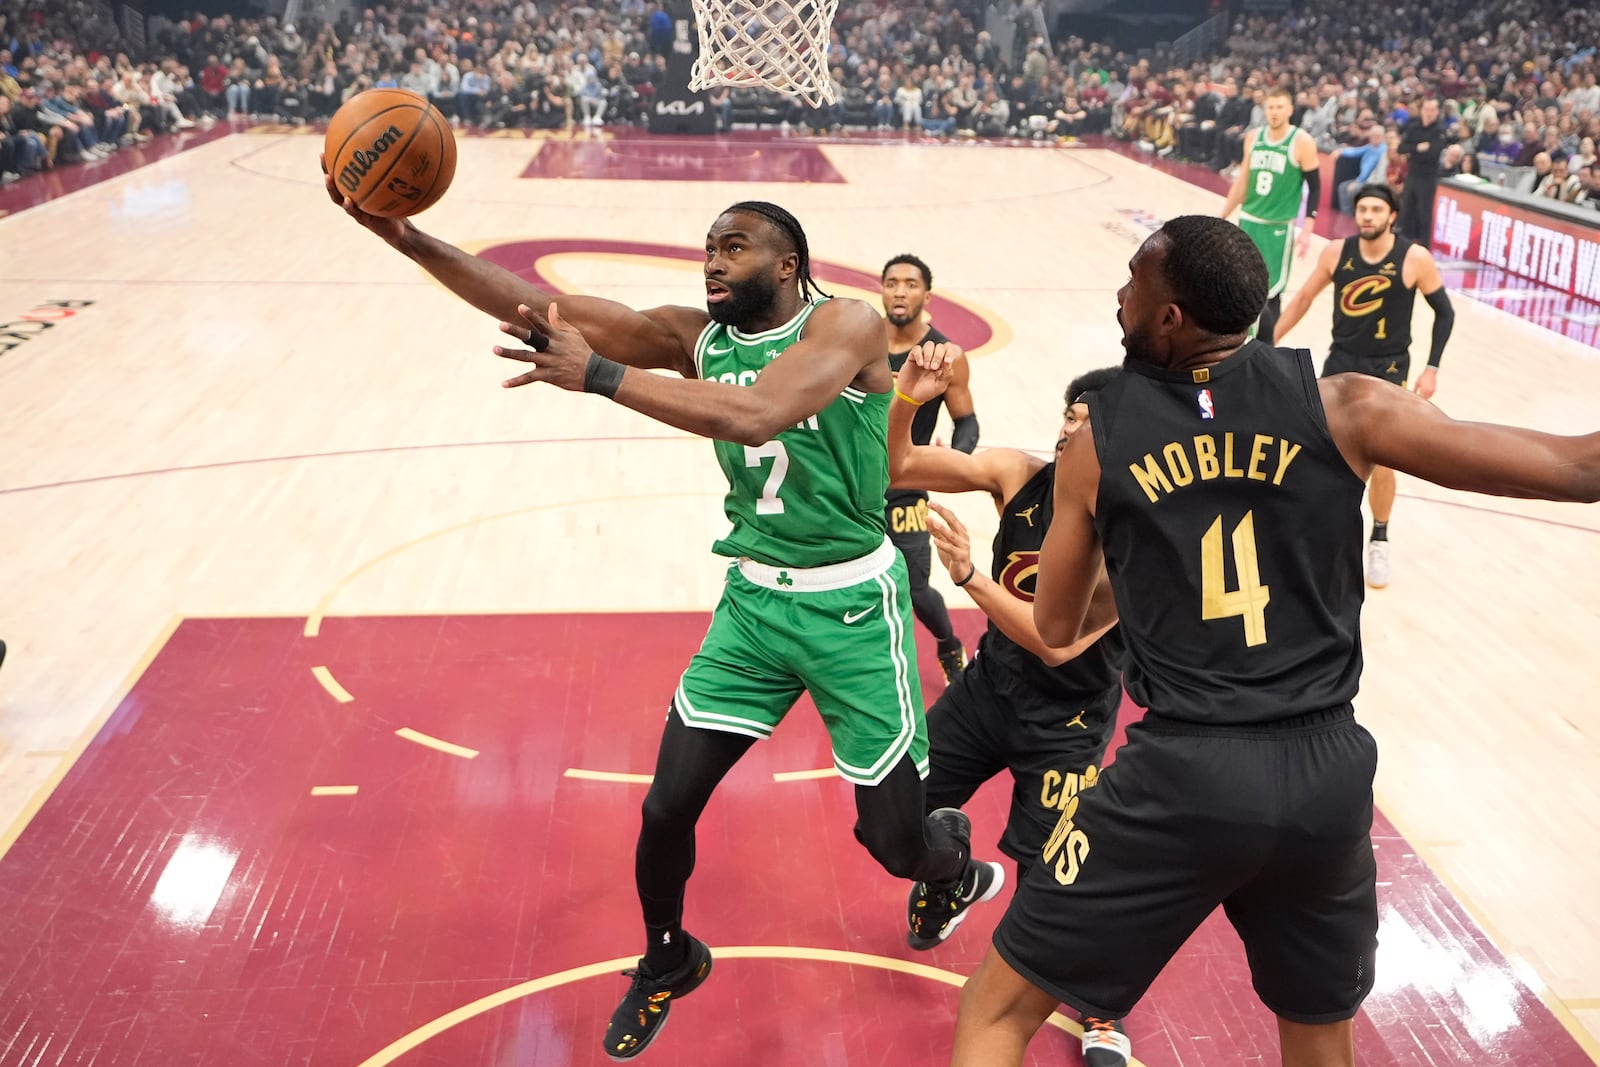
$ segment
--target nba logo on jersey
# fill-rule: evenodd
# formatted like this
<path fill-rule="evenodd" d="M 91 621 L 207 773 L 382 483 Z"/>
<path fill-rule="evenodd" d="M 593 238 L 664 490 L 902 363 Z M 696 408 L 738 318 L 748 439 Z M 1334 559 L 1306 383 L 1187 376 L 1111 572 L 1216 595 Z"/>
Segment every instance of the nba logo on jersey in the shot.
<path fill-rule="evenodd" d="M 1212 395 L 1209 389 L 1200 389 L 1197 394 L 1197 399 L 1201 417 L 1207 420 L 1212 420 L 1215 416 L 1215 409 Z"/>

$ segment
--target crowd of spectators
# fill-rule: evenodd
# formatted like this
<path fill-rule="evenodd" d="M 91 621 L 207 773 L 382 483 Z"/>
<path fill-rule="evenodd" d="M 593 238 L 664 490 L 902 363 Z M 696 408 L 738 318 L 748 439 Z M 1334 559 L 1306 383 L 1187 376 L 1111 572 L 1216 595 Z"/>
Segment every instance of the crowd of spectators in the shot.
<path fill-rule="evenodd" d="M 1529 194 L 1600 208 L 1600 177 L 1596 171 L 1596 143 L 1600 138 L 1600 55 L 1600 9 L 1534 0 L 1487 4 L 1472 0 L 1434 0 L 1422 8 L 1397 7 L 1374 0 L 1313 4 L 1303 13 L 1276 19 L 1254 16 L 1238 23 L 1225 60 L 1142 80 L 1131 75 L 1114 111 L 1112 134 L 1227 172 L 1238 164 L 1244 133 L 1262 124 L 1261 104 L 1269 88 L 1284 87 L 1295 93 L 1294 123 L 1313 135 L 1322 151 L 1341 155 L 1335 204 L 1347 210 L 1354 188 L 1368 179 L 1386 182 L 1400 192 L 1413 166 L 1444 177 L 1463 175 L 1482 180 L 1487 167 L 1513 188 Z M 1422 135 L 1422 105 L 1429 97 L 1439 100 L 1438 137 Z"/>
<path fill-rule="evenodd" d="M 1015 137 L 1064 141 L 1099 133 L 1224 170 L 1237 165 L 1244 133 L 1263 122 L 1261 103 L 1269 87 L 1287 87 L 1298 101 L 1294 120 L 1327 152 L 1341 153 L 1344 196 L 1357 179 L 1382 178 L 1402 187 L 1415 154 L 1403 146 L 1424 97 L 1440 98 L 1444 143 L 1430 147 L 1441 173 L 1481 173 L 1486 163 L 1508 166 L 1528 192 L 1576 203 L 1600 203 L 1595 157 L 1600 131 L 1600 8 L 1551 0 L 1434 0 L 1410 8 L 1382 0 L 1310 0 L 1289 14 L 1240 16 L 1218 54 L 1181 65 L 1161 50 L 1135 55 L 1070 36 L 1045 37 L 1031 0 L 1012 0 L 1003 40 L 996 41 L 972 0 L 844 0 L 836 17 L 830 59 L 838 103 L 814 110 L 761 96 L 750 89 L 709 95 L 721 128 L 753 115 L 812 131 L 848 125 L 907 131 L 922 138 Z M 0 7 L 0 174 L 7 180 L 46 167 L 103 156 L 151 136 L 218 121 L 318 122 L 365 87 L 398 86 L 426 94 L 458 125 L 480 128 L 568 129 L 642 123 L 665 72 L 673 35 L 670 17 L 646 0 L 465 0 L 443 7 L 412 0 L 360 10 L 331 24 L 226 16 L 150 21 L 139 45 L 125 37 L 107 6 L 90 0 L 5 0 Z"/>

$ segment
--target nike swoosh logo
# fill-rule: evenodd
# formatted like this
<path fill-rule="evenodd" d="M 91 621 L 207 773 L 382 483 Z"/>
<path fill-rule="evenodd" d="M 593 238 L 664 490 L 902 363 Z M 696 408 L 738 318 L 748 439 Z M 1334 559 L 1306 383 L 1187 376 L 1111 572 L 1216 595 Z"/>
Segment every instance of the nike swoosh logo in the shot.
<path fill-rule="evenodd" d="M 843 620 L 846 625 L 852 624 L 869 614 L 877 607 L 875 605 L 857 613 L 847 613 L 843 616 Z"/>
<path fill-rule="evenodd" d="M 734 350 L 733 346 L 729 346 L 724 348 L 719 348 L 713 345 L 707 345 L 707 354 L 716 355 L 731 354 Z"/>

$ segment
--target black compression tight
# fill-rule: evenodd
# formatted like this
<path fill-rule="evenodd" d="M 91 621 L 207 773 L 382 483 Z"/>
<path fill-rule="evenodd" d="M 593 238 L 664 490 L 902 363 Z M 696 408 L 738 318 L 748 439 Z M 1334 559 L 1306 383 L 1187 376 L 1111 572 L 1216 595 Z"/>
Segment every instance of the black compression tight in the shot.
<path fill-rule="evenodd" d="M 675 708 L 668 715 L 652 783 L 643 804 L 643 820 L 636 852 L 636 881 L 647 928 L 674 929 L 681 923 L 685 887 L 695 863 L 695 826 L 715 788 L 755 741 L 749 736 L 685 726 Z M 908 755 L 876 786 L 855 786 L 857 809 L 856 836 L 888 873 L 900 878 L 946 883 L 962 876 L 967 854 L 942 828 L 925 820 L 923 783 Z"/>

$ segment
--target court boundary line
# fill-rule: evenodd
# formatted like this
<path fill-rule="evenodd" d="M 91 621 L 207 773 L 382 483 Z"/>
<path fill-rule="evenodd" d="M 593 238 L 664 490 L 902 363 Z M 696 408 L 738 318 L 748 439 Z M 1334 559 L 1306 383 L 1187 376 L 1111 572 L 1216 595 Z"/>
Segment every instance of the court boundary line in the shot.
<path fill-rule="evenodd" d="M 360 1062 L 356 1067 L 385 1067 L 436 1037 L 461 1024 L 503 1006 L 557 988 L 627 969 L 637 964 L 637 957 L 629 956 L 578 966 L 522 982 L 466 1003 L 409 1031 Z M 917 977 L 959 988 L 965 984 L 969 976 L 908 960 L 848 950 L 801 946 L 773 946 L 755 945 L 712 947 L 713 960 L 795 960 L 859 966 Z M 1057 1011 L 1047 1018 L 1045 1023 L 1075 1037 L 1082 1037 L 1081 1024 Z M 1137 1056 L 1132 1058 L 1128 1067 L 1147 1067 Z"/>
<path fill-rule="evenodd" d="M 57 765 L 23 805 L 0 835 L 0 862 L 4 859 L 14 845 L 115 713 L 127 699 L 185 620 L 184 615 L 171 615 L 114 689 L 114 694 L 58 759 Z"/>
<path fill-rule="evenodd" d="M 1412 849 L 1438 883 L 1462 909 L 1494 947 L 1525 976 L 1532 975 L 1538 977 L 1538 986 L 1523 982 L 1572 1038 L 1580 1050 L 1600 1065 L 1600 1042 L 1575 1015 L 1565 999 L 1554 991 L 1546 974 L 1522 953 L 1514 948 L 1511 940 L 1471 899 L 1457 880 L 1443 869 L 1437 845 L 1411 832 L 1409 822 L 1396 817 L 1378 789 L 1373 788 L 1374 805 L 1394 829 L 1402 842 Z"/>

